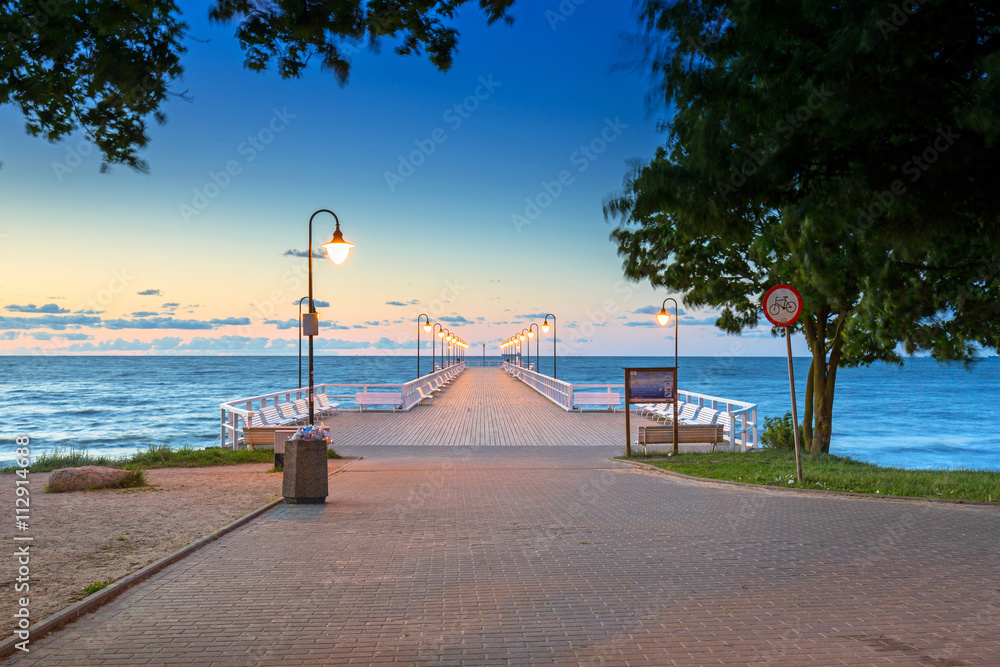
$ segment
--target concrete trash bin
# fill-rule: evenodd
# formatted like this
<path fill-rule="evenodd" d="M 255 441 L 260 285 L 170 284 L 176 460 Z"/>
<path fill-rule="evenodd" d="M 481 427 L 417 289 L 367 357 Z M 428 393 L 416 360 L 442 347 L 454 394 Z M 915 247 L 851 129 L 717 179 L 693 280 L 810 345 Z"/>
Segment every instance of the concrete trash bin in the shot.
<path fill-rule="evenodd" d="M 323 504 L 328 494 L 328 475 L 327 444 L 320 440 L 300 440 L 290 439 L 285 444 L 283 476 L 283 495 L 287 504 Z"/>

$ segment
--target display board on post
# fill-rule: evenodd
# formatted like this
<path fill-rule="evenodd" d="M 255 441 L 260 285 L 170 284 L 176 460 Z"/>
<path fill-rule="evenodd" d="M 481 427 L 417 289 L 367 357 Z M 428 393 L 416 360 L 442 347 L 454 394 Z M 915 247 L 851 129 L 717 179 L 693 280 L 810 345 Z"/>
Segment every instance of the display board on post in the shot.
<path fill-rule="evenodd" d="M 782 327 L 785 333 L 787 352 L 791 399 L 797 482 L 803 483 L 803 476 L 801 458 L 799 428 L 794 380 L 792 353 L 789 328 L 797 321 L 802 311 L 802 299 L 800 294 L 793 286 L 780 284 L 773 287 L 765 294 L 762 304 L 765 316 L 774 326 Z"/>
<path fill-rule="evenodd" d="M 625 409 L 626 455 L 631 457 L 631 430 L 629 406 L 634 403 L 669 403 L 673 405 L 673 452 L 678 453 L 677 406 L 676 396 L 677 378 L 677 367 L 664 367 L 662 368 L 625 368 Z"/>

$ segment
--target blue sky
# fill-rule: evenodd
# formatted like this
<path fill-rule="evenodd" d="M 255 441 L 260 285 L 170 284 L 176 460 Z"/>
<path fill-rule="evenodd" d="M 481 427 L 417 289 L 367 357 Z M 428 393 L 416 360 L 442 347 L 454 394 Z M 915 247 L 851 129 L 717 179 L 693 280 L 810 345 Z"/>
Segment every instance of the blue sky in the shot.
<path fill-rule="evenodd" d="M 308 216 L 319 207 L 335 210 L 355 251 L 343 266 L 316 261 L 315 296 L 331 304 L 320 308 L 324 353 L 412 354 L 415 316 L 424 311 L 471 343 L 495 345 L 548 311 L 557 314 L 567 354 L 673 354 L 669 332 L 650 325 L 665 293 L 624 281 L 601 203 L 620 186 L 629 161 L 649 159 L 663 138 L 654 131 L 663 110 L 646 110 L 646 77 L 613 66 L 627 59 L 622 36 L 636 30 L 630 3 L 548 1 L 516 4 L 513 27 L 490 25 L 470 4 L 455 21 L 462 35 L 452 70 L 443 74 L 422 58 L 358 50 L 347 87 L 315 68 L 293 82 L 245 70 L 232 26 L 209 25 L 204 3 L 181 2 L 190 29 L 185 78 L 173 87 L 190 97 L 167 104 L 168 123 L 152 130 L 148 176 L 117 166 L 107 175 L 82 135 L 53 145 L 26 135 L 13 107 L 0 107 L 0 194 L 5 204 L 0 225 L 0 351 L 8 353 L 295 353 L 297 300 L 305 294 L 305 258 L 285 253 L 305 249 Z M 712 326 L 712 314 L 687 310 L 682 318 L 681 354 L 782 355 L 784 346 L 765 329 L 737 339 L 723 336 Z M 315 244 L 329 241 L 333 220 L 325 215 L 316 218 Z"/>

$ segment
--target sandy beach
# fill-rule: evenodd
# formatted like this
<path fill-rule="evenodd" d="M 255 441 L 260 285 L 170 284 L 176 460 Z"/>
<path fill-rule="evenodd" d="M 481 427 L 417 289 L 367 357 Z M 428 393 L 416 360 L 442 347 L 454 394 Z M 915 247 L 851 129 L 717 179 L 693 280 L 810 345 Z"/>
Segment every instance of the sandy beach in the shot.
<path fill-rule="evenodd" d="M 154 469 L 146 471 L 149 486 L 135 489 L 112 489 L 90 492 L 44 493 L 49 473 L 30 474 L 30 507 L 28 532 L 15 531 L 14 504 L 15 474 L 0 475 L 0 493 L 5 499 L 2 538 L 6 557 L 0 560 L 0 578 L 7 583 L 15 581 L 17 564 L 13 555 L 13 535 L 32 535 L 30 562 L 30 607 L 32 624 L 84 597 L 83 588 L 95 582 L 117 580 L 223 526 L 280 496 L 282 479 L 279 473 L 269 473 L 270 464 L 247 464 L 235 466 Z M 0 598 L 0 615 L 4 619 L 0 630 L 5 638 L 12 633 L 15 603 L 20 596 L 9 584 Z M 347 461 L 330 460 L 331 471 Z"/>

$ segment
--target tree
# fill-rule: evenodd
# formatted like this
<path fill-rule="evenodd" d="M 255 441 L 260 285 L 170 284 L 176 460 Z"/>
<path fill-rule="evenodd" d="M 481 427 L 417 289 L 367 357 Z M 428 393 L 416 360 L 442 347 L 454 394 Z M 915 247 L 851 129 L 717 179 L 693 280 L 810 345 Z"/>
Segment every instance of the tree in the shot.
<path fill-rule="evenodd" d="M 21 109 L 28 133 L 56 141 L 82 128 L 106 158 L 101 170 L 114 162 L 145 171 L 148 165 L 137 154 L 148 142 L 147 118 L 165 122 L 161 107 L 172 93 L 169 86 L 181 77 L 186 27 L 173 0 L 0 0 L 0 104 L 14 103 Z M 433 64 L 443 71 L 450 67 L 459 36 L 455 29 L 445 24 L 467 0 L 422 0 L 416 3 L 399 0 L 218 0 L 209 12 L 214 21 L 237 24 L 236 36 L 246 55 L 246 68 L 263 71 L 274 61 L 281 78 L 298 78 L 314 56 L 343 85 L 349 77 L 350 57 L 363 42 L 376 51 L 384 38 L 397 41 L 396 52 L 402 55 L 426 53 Z M 490 22 L 511 20 L 506 11 L 515 0 L 477 0 Z"/>
<path fill-rule="evenodd" d="M 832 3 L 796 0 L 678 1 L 643 0 L 639 5 L 644 31 L 641 43 L 654 84 L 651 101 L 665 101 L 674 114 L 665 125 L 668 139 L 650 162 L 628 174 L 623 192 L 606 203 L 605 214 L 621 220 L 614 233 L 627 277 L 685 293 L 685 304 L 721 308 L 717 326 L 734 335 L 759 324 L 761 294 L 774 283 L 793 283 L 803 295 L 804 314 L 794 329 L 803 332 L 812 355 L 805 400 L 805 440 L 811 452 L 829 451 L 837 369 L 881 361 L 902 363 L 902 354 L 928 350 L 937 360 L 974 360 L 978 349 L 1000 345 L 1000 226 L 998 80 L 1000 65 L 997 10 L 990 0 L 905 2 L 897 7 L 858 2 Z"/>

